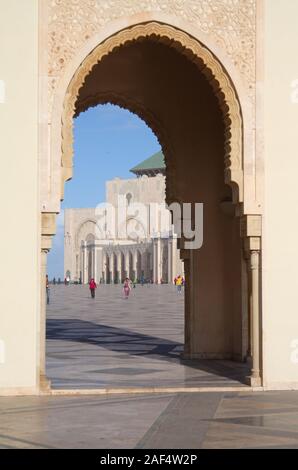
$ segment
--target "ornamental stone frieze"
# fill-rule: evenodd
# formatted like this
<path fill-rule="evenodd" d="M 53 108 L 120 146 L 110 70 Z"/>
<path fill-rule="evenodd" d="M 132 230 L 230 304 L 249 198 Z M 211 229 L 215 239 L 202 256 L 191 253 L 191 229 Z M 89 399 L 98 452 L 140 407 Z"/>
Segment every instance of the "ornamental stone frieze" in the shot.
<path fill-rule="evenodd" d="M 255 77 L 255 68 L 256 0 L 115 0 L 45 0 L 47 6 L 45 10 L 47 18 L 48 38 L 48 67 L 50 104 L 58 82 L 65 68 L 82 46 L 110 22 L 122 18 L 132 17 L 141 18 L 151 13 L 159 13 L 169 17 L 175 17 L 193 25 L 221 49 L 222 49 L 241 76 L 249 98 L 254 101 Z"/>

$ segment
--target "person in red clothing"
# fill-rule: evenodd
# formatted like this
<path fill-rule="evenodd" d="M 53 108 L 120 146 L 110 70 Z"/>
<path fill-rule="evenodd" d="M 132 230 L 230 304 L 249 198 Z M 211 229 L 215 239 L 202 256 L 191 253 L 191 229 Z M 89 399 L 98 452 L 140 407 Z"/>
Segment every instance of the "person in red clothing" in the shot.
<path fill-rule="evenodd" d="M 90 282 L 89 283 L 89 288 L 91 293 L 91 297 L 94 298 L 95 298 L 95 290 L 97 287 L 97 285 L 94 279 L 95 278 L 91 278 Z"/>

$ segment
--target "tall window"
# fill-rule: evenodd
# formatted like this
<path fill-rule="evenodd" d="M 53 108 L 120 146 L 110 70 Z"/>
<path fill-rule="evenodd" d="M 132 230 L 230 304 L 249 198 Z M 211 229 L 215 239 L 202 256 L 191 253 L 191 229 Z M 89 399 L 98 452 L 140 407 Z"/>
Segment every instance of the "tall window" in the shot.
<path fill-rule="evenodd" d="M 127 193 L 126 196 L 127 204 L 129 207 L 132 197 L 131 193 Z"/>

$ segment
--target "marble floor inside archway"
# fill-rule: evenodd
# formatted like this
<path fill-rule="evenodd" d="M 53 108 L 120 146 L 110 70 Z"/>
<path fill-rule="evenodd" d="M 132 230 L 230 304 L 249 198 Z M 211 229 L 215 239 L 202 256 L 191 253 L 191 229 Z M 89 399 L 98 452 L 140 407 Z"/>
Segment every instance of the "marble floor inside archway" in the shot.
<path fill-rule="evenodd" d="M 47 309 L 47 375 L 51 382 L 53 389 L 78 389 L 154 387 L 161 388 L 190 387 L 244 387 L 243 380 L 247 372 L 246 365 L 229 361 L 212 361 L 204 360 L 188 361 L 180 358 L 183 346 L 183 314 L 184 295 L 177 293 L 174 286 L 139 285 L 132 290 L 129 300 L 124 300 L 121 286 L 113 285 L 99 286 L 96 292 L 96 298 L 92 300 L 87 286 L 71 285 L 72 286 L 57 285 L 50 288 L 50 303 Z"/>

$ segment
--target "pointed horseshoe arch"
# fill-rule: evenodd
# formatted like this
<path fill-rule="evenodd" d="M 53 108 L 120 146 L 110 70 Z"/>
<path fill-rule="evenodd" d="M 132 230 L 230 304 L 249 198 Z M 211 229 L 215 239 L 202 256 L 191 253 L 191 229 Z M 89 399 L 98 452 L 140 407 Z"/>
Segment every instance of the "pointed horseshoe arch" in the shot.
<path fill-rule="evenodd" d="M 62 153 L 61 164 L 62 168 L 61 187 L 61 197 L 63 199 L 64 183 L 72 177 L 73 157 L 73 119 L 76 113 L 75 108 L 80 89 L 94 66 L 106 56 L 118 48 L 130 43 L 147 38 L 174 48 L 184 55 L 198 67 L 202 74 L 206 77 L 216 96 L 222 113 L 225 130 L 224 180 L 232 189 L 234 203 L 243 203 L 243 124 L 241 108 L 239 100 L 231 79 L 218 59 L 200 42 L 185 32 L 174 27 L 156 22 L 149 22 L 122 30 L 99 44 L 83 61 L 70 81 L 64 100 L 61 125 L 62 147 Z M 172 173 L 170 154 L 171 150 L 165 131 L 160 125 L 157 118 L 150 113 L 139 103 L 133 102 L 128 103 L 112 92 L 101 98 L 101 102 L 111 102 L 127 108 L 141 117 L 151 128 L 158 138 L 164 150 L 168 174 Z M 167 189 L 167 198 L 170 203 L 172 198 Z"/>

